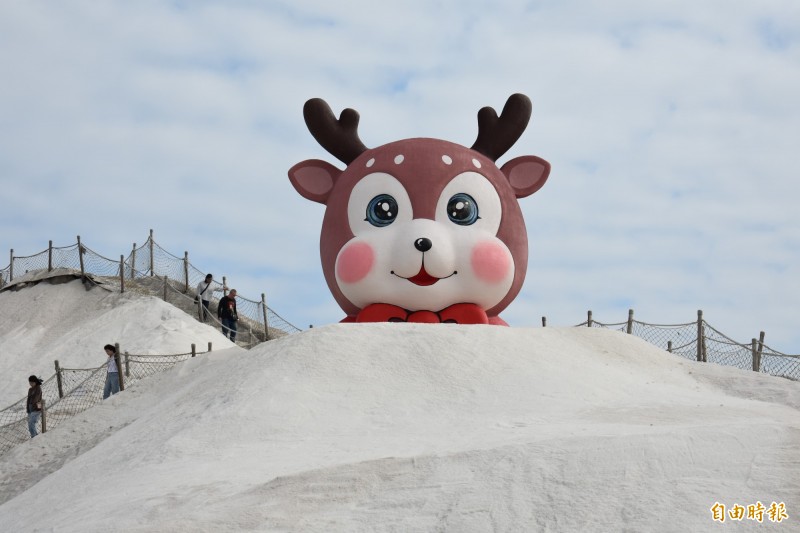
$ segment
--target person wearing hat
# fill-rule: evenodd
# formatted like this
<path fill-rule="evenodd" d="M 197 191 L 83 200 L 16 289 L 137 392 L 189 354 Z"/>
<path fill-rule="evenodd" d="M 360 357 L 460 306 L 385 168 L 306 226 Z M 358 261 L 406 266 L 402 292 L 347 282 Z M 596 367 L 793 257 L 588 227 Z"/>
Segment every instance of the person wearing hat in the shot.
<path fill-rule="evenodd" d="M 42 391 L 41 386 L 42 380 L 32 374 L 29 378 L 29 389 L 27 399 L 28 427 L 31 438 L 35 437 L 38 433 L 37 426 L 41 417 L 42 407 Z"/>

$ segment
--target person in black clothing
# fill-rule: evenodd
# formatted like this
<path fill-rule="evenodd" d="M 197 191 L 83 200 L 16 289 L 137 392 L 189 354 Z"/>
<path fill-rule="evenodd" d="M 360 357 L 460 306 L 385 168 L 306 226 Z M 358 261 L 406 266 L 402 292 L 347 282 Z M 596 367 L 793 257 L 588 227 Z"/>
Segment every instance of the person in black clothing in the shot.
<path fill-rule="evenodd" d="M 217 311 L 218 318 L 222 324 L 222 333 L 234 343 L 236 337 L 238 316 L 235 299 L 237 292 L 234 288 L 228 294 L 220 299 Z"/>
<path fill-rule="evenodd" d="M 42 380 L 32 374 L 29 378 L 29 389 L 27 399 L 28 427 L 31 438 L 35 437 L 38 433 L 37 427 L 42 413 L 42 393 L 41 386 Z"/>

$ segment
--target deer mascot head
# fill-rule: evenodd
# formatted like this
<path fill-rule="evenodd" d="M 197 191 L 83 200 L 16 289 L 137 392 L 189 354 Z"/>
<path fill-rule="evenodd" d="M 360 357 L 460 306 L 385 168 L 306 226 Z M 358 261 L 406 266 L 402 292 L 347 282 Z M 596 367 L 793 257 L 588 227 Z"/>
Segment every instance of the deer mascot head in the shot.
<path fill-rule="evenodd" d="M 327 205 L 322 225 L 320 247 L 323 272 L 333 296 L 347 315 L 343 322 L 409 321 L 507 325 L 498 315 L 516 297 L 524 281 L 528 258 L 527 235 L 518 199 L 533 194 L 543 186 L 550 172 L 549 162 L 532 155 L 517 157 L 499 167 L 494 163 L 520 138 L 531 116 L 531 102 L 525 95 L 515 94 L 509 98 L 500 116 L 489 106 L 478 112 L 479 135 L 471 148 L 438 139 L 416 138 L 401 140 L 370 149 L 360 141 L 357 131 L 359 116 L 354 109 L 345 109 L 338 120 L 324 100 L 310 99 L 303 108 L 306 125 L 320 145 L 346 165 L 344 171 L 322 160 L 305 160 L 289 169 L 290 182 L 304 198 Z"/>

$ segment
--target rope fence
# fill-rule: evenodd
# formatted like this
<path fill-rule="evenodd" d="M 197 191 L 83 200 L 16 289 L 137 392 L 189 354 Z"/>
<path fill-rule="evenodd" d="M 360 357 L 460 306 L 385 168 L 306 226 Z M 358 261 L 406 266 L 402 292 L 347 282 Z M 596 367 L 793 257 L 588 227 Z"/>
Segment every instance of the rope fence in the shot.
<path fill-rule="evenodd" d="M 586 320 L 576 326 L 606 328 L 634 335 L 656 346 L 688 359 L 735 367 L 800 381 L 800 355 L 791 355 L 779 352 L 764 344 L 765 332 L 761 331 L 758 339 L 754 338 L 748 343 L 737 342 L 710 325 L 704 320 L 702 310 L 698 311 L 697 321 L 681 324 L 663 325 L 651 324 L 634 319 L 634 310 L 629 310 L 627 322 L 611 323 L 603 323 L 593 319 L 592 311 L 588 311 Z M 546 327 L 546 317 L 542 317 L 542 324 Z"/>
<path fill-rule="evenodd" d="M 135 243 L 127 257 L 121 255 L 118 260 L 105 257 L 83 244 L 79 235 L 76 244 L 56 248 L 50 240 L 48 249 L 30 256 L 15 256 L 12 248 L 8 267 L 0 270 L 0 288 L 35 280 L 40 274 L 63 270 L 63 274 L 79 274 L 83 279 L 117 292 L 131 292 L 160 297 L 203 321 L 202 305 L 200 301 L 195 302 L 195 288 L 205 277 L 205 273 L 198 269 L 189 262 L 188 251 L 181 257 L 175 256 L 156 243 L 152 231 L 144 244 L 138 247 Z M 266 296 L 262 293 L 260 300 L 253 300 L 237 294 L 238 327 L 237 344 L 247 348 L 270 339 L 301 331 L 266 305 Z M 220 297 L 228 294 L 227 279 L 223 276 L 222 282 L 213 279 L 209 294 L 202 295 L 210 301 L 209 312 L 205 321 L 221 329 L 221 325 L 216 318 L 216 309 Z"/>
<path fill-rule="evenodd" d="M 61 368 L 58 361 L 54 361 L 55 373 L 42 383 L 43 412 L 40 422 L 40 434 L 51 430 L 78 413 L 82 412 L 102 402 L 107 371 L 106 364 L 96 368 L 82 369 Z M 119 345 L 117 345 L 118 365 L 120 372 L 120 390 L 154 375 L 165 371 L 186 360 L 199 354 L 212 352 L 212 344 L 208 342 L 208 352 L 197 352 L 193 343 L 189 352 L 177 354 L 161 355 L 119 354 Z M 27 422 L 27 396 L 0 411 L 0 456 L 16 446 L 30 440 Z"/>
<path fill-rule="evenodd" d="M 737 342 L 720 332 L 705 321 L 700 310 L 696 322 L 658 325 L 635 320 L 633 310 L 629 310 L 627 322 L 605 323 L 595 320 L 589 310 L 587 320 L 575 326 L 606 328 L 637 336 L 654 345 L 687 359 L 730 366 L 800 381 L 800 355 L 785 354 L 772 349 L 764 343 L 765 334 L 761 331 L 759 339 L 753 338 L 749 344 Z M 87 369 L 64 369 L 55 360 L 55 373 L 41 384 L 44 408 L 41 420 L 41 433 L 53 428 L 71 417 L 101 402 L 107 371 L 106 366 Z M 168 369 L 198 354 L 193 343 L 190 352 L 165 355 L 154 355 L 121 353 L 117 344 L 117 366 L 120 370 L 120 389 Z M 25 397 L 0 412 L 0 455 L 29 439 Z M 173 297 L 187 298 L 165 277 L 163 287 L 165 294 L 176 293 Z M 542 325 L 547 326 L 546 317 L 542 317 Z M 209 343 L 207 353 L 211 351 L 213 346 Z"/>
<path fill-rule="evenodd" d="M 15 256 L 12 248 L 8 267 L 0 270 L 0 288 L 36 280 L 38 275 L 64 269 L 65 274 L 80 275 L 86 283 L 93 283 L 118 292 L 130 292 L 159 297 L 201 320 L 222 328 L 215 315 L 220 295 L 227 295 L 227 279 L 213 280 L 205 296 L 212 302 L 205 318 L 201 301 L 195 301 L 195 288 L 205 277 L 205 273 L 190 264 L 187 251 L 182 258 L 171 254 L 156 243 L 151 229 L 147 241 L 141 246 L 134 245 L 127 257 L 121 255 L 118 260 L 104 257 L 82 244 L 78 235 L 77 244 L 54 248 L 51 240 L 47 250 L 30 256 Z M 800 356 L 782 353 L 766 345 L 764 332 L 747 343 L 737 342 L 706 322 L 700 310 L 695 321 L 678 324 L 651 324 L 634 319 L 634 310 L 629 310 L 628 319 L 622 322 L 604 323 L 594 319 L 592 311 L 588 311 L 587 320 L 576 326 L 605 328 L 637 336 L 654 345 L 686 359 L 735 367 L 800 381 Z M 56 360 L 56 372 L 42 384 L 44 411 L 41 423 L 43 432 L 53 428 L 69 418 L 101 402 L 106 375 L 105 366 L 91 369 L 62 369 Z M 270 339 L 300 331 L 267 306 L 265 294 L 257 301 L 237 294 L 238 322 L 237 344 L 248 347 Z M 169 355 L 140 355 L 124 353 L 120 355 L 121 388 L 166 370 L 197 354 L 193 344 L 191 352 Z M 26 397 L 0 412 L 0 455 L 30 438 L 27 427 Z M 542 317 L 542 325 L 547 326 L 546 317 Z"/>

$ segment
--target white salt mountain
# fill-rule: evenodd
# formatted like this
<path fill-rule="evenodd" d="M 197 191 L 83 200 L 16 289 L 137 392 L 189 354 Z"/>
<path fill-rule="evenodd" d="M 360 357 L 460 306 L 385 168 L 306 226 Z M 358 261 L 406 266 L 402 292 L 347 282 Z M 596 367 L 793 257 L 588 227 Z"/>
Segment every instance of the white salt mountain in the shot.
<path fill-rule="evenodd" d="M 726 506 L 781 502 L 789 514 L 775 530 L 797 531 L 800 515 L 800 387 L 796 382 L 725 367 L 683 360 L 632 336 L 600 329 L 393 324 L 343 324 L 314 329 L 260 345 L 248 352 L 236 347 L 191 359 L 170 371 L 140 383 L 0 458 L 0 523 L 6 531 L 409 531 L 707 531 L 719 527 L 709 510 L 717 502 Z M 771 524 L 766 513 L 762 523 L 747 519 L 733 525 L 749 530 Z"/>

